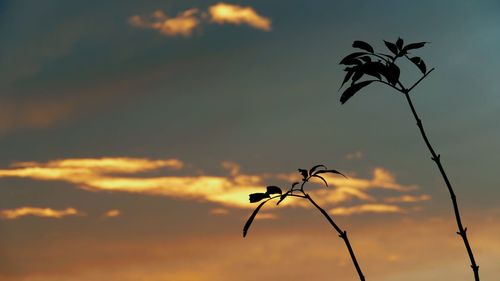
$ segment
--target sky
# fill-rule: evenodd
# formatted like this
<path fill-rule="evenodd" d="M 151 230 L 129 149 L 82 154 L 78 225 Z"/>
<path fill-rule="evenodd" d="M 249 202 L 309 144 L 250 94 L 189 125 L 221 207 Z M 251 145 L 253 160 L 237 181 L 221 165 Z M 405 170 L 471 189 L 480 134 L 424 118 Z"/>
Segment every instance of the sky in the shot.
<path fill-rule="evenodd" d="M 421 138 L 404 96 L 378 84 L 364 89 L 342 106 L 339 101 L 344 71 L 338 61 L 351 52 L 354 39 L 369 42 L 377 51 L 386 52 L 383 41 L 431 42 L 417 52 L 434 71 L 413 90 L 411 98 L 453 184 L 483 280 L 494 280 L 500 273 L 500 218 L 498 166 L 500 146 L 500 103 L 498 71 L 500 67 L 500 1 L 466 1 L 186 1 L 0 1 L 0 280 L 5 281 L 132 281 L 359 280 L 343 242 L 318 211 L 301 198 L 287 198 L 281 205 L 265 204 L 244 239 L 241 228 L 256 206 L 248 201 L 250 193 L 263 192 L 268 184 L 287 188 L 301 177 L 296 169 L 322 164 L 348 176 L 327 175 L 328 188 L 315 181 L 307 184 L 305 189 L 347 233 L 367 281 L 473 280 L 470 264 L 455 224 L 449 194 Z M 407 85 L 421 77 L 417 68 L 404 64 L 401 80 Z"/>

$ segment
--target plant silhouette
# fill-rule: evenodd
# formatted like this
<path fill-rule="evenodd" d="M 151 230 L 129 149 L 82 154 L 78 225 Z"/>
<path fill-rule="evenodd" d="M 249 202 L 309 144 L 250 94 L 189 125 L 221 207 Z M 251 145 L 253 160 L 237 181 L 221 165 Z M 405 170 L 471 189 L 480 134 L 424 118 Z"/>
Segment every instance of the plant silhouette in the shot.
<path fill-rule="evenodd" d="M 364 281 L 365 278 L 358 263 L 354 252 L 348 238 L 346 231 L 341 229 L 328 214 L 325 210 L 318 205 L 304 190 L 304 185 L 313 178 L 317 178 L 323 181 L 328 188 L 328 184 L 326 180 L 321 174 L 329 173 L 341 175 L 345 177 L 346 176 L 336 170 L 329 170 L 325 165 L 317 165 L 308 170 L 304 169 L 298 169 L 298 170 L 302 177 L 302 183 L 298 182 L 294 182 L 288 190 L 284 194 L 280 187 L 276 186 L 267 186 L 265 193 L 254 193 L 249 195 L 250 203 L 256 203 L 262 201 L 256 208 L 248 219 L 243 228 L 243 238 L 247 235 L 249 229 L 256 216 L 262 207 L 268 202 L 274 199 L 278 200 L 276 204 L 278 205 L 288 197 L 297 197 L 306 199 L 320 211 L 343 240 L 347 248 L 360 280 Z"/>
<path fill-rule="evenodd" d="M 348 66 L 344 70 L 346 71 L 346 75 L 343 81 L 341 88 L 350 80 L 350 85 L 345 89 L 340 98 L 340 102 L 343 104 L 363 88 L 375 82 L 384 84 L 403 94 L 407 101 L 423 139 L 432 156 L 431 158 L 437 166 L 449 192 L 452 202 L 458 230 L 457 234 L 462 238 L 469 257 L 474 275 L 475 281 L 479 281 L 479 267 L 476 263 L 470 244 L 467 237 L 467 228 L 463 226 L 460 216 L 459 209 L 455 193 L 441 162 L 440 154 L 437 154 L 430 143 L 423 126 L 422 122 L 417 113 L 410 97 L 410 92 L 425 78 L 435 69 L 433 68 L 428 71 L 425 63 L 420 57 L 411 55 L 409 51 L 415 50 L 423 47 L 427 42 L 412 43 L 404 46 L 404 40 L 399 37 L 395 43 L 384 41 L 385 45 L 390 52 L 389 54 L 379 53 L 375 53 L 373 47 L 368 43 L 361 41 L 354 41 L 352 47 L 362 50 L 350 54 L 342 59 L 340 64 Z M 400 69 L 396 63 L 399 58 L 409 60 L 418 68 L 422 75 L 411 87 L 405 87 L 400 80 Z M 362 77 L 369 77 L 371 78 L 360 82 Z"/>

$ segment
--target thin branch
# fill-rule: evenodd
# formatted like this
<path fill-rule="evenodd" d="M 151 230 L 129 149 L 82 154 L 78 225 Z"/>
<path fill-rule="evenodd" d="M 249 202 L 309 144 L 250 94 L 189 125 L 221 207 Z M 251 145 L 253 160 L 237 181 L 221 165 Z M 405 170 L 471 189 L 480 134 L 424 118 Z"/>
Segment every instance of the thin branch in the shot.
<path fill-rule="evenodd" d="M 433 69 L 432 69 L 418 81 L 405 93 L 404 93 L 411 110 L 416 121 L 422 137 L 432 156 L 432 160 L 435 162 L 446 185 L 448 189 L 452 202 L 457 225 L 459 231 L 456 233 L 461 237 L 463 241 L 471 263 L 471 267 L 473 271 L 474 275 L 475 281 L 479 281 L 479 267 L 476 262 L 469 242 L 467 236 L 467 228 L 463 226 L 460 215 L 457 199 L 451 184 L 445 171 L 441 163 L 440 155 L 436 153 L 429 140 L 425 132 L 422 122 L 417 113 L 409 95 L 409 91 L 423 79 L 426 75 L 430 73 Z"/>
<path fill-rule="evenodd" d="M 365 281 L 365 278 L 359 265 L 351 245 L 348 238 L 347 233 L 346 231 L 341 229 L 333 220 L 324 209 L 321 208 L 309 195 L 304 193 L 305 194 L 305 198 L 309 200 L 323 215 L 337 232 L 338 232 L 339 236 L 339 237 L 343 239 L 349 252 L 350 256 L 358 274 L 360 281 Z"/>
<path fill-rule="evenodd" d="M 405 91 L 408 93 L 424 79 L 428 75 L 434 70 L 436 69 L 434 68 L 431 69 L 426 73 L 417 81 L 408 89 Z"/>

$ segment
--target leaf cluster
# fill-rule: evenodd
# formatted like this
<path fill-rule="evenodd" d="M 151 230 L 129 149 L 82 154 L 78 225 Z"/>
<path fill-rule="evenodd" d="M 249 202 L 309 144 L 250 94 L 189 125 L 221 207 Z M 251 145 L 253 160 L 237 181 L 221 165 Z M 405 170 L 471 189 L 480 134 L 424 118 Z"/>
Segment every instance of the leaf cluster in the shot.
<path fill-rule="evenodd" d="M 337 174 L 346 177 L 346 176 L 337 170 L 329 169 L 324 165 L 316 165 L 309 169 L 298 169 L 298 171 L 302 177 L 302 183 L 295 181 L 285 193 L 279 186 L 267 186 L 265 192 L 259 193 L 253 193 L 249 195 L 249 199 L 250 203 L 256 203 L 261 202 L 248 219 L 243 228 L 243 236 L 245 237 L 251 225 L 257 214 L 264 205 L 266 203 L 273 199 L 277 199 L 276 205 L 278 205 L 288 197 L 293 197 L 306 198 L 307 195 L 304 191 L 304 185 L 312 178 L 319 178 L 328 186 L 326 179 L 321 175 L 328 173 Z"/>
<path fill-rule="evenodd" d="M 399 58 L 405 58 L 412 62 L 424 75 L 427 73 L 426 65 L 422 58 L 415 56 L 411 56 L 410 51 L 421 48 L 428 42 L 424 42 L 412 43 L 405 45 L 403 39 L 398 38 L 396 42 L 389 42 L 384 40 L 384 44 L 390 53 L 376 53 L 371 45 L 363 41 L 358 40 L 353 42 L 352 47 L 362 51 L 357 50 L 343 58 L 339 63 L 347 67 L 343 70 L 347 72 L 340 88 L 350 81 L 349 87 L 345 89 L 341 96 L 340 100 L 342 104 L 344 103 L 360 90 L 373 82 L 380 82 L 395 88 L 398 84 L 404 90 L 400 82 L 400 69 L 396 62 Z M 375 79 L 361 81 L 361 78 L 369 76 Z"/>

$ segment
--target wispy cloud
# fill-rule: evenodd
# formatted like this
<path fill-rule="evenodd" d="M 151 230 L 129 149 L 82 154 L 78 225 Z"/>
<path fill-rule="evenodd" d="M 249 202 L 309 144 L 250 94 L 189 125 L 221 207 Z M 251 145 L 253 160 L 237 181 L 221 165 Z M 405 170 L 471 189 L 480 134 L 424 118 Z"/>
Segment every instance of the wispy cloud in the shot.
<path fill-rule="evenodd" d="M 216 203 L 224 207 L 253 208 L 255 205 L 248 203 L 248 194 L 261 191 L 268 184 L 275 184 L 285 179 L 289 182 L 298 181 L 297 174 L 263 174 L 252 175 L 242 174 L 238 165 L 230 162 L 224 162 L 223 167 L 229 171 L 229 176 L 217 176 L 205 175 L 183 176 L 172 175 L 166 176 L 145 176 L 144 172 L 157 171 L 161 169 L 168 169 L 172 172 L 183 168 L 183 162 L 176 159 L 159 160 L 143 158 L 117 158 L 105 157 L 103 158 L 76 158 L 53 160 L 45 163 L 35 162 L 28 162 L 14 163 L 9 169 L 0 169 L 0 178 L 10 177 L 27 178 L 36 180 L 62 181 L 71 183 L 80 188 L 93 191 L 125 192 L 158 196 L 163 196 Z M 382 210 L 378 204 L 379 199 L 371 191 L 377 189 L 384 189 L 398 193 L 414 191 L 417 187 L 413 185 L 405 185 L 398 183 L 390 172 L 381 168 L 374 168 L 372 178 L 349 177 L 348 179 L 334 176 L 325 176 L 330 184 L 329 188 L 313 188 L 308 192 L 321 204 L 328 208 L 339 208 L 342 203 L 357 204 L 372 204 L 356 209 L 336 209 L 345 213 L 378 212 Z M 300 200 L 287 200 L 283 205 L 287 206 L 304 207 L 310 207 Z M 396 198 L 392 193 L 393 198 L 385 203 L 400 203 Z M 392 207 L 392 211 L 400 211 L 399 207 Z M 222 211 L 213 211 L 214 214 L 222 214 Z M 405 199 L 399 199 L 408 201 L 411 196 Z"/>
<path fill-rule="evenodd" d="M 214 5 L 209 8 L 209 13 L 212 21 L 219 24 L 237 24 L 235 25 L 245 24 L 260 30 L 269 31 L 271 30 L 271 20 L 268 18 L 258 14 L 253 8 L 248 6 L 244 7 L 232 4 L 223 3 L 219 3 Z"/>
<path fill-rule="evenodd" d="M 80 216 L 85 214 L 79 211 L 74 208 L 69 208 L 62 210 L 57 210 L 50 208 L 25 207 L 23 207 L 14 209 L 6 209 L 0 211 L 0 218 L 5 219 L 10 219 L 8 220 L 17 219 L 26 216 L 33 216 L 49 218 L 62 218 L 68 216 Z"/>
<path fill-rule="evenodd" d="M 271 19 L 258 14 L 252 7 L 247 6 L 245 7 L 221 2 L 209 7 L 207 12 L 202 12 L 197 8 L 193 8 L 180 12 L 174 17 L 169 17 L 165 12 L 158 10 L 147 16 L 141 15 L 134 15 L 128 18 L 129 24 L 134 27 L 158 30 L 163 35 L 171 37 L 179 36 L 184 37 L 190 37 L 197 28 L 204 24 L 211 24 L 213 23 L 221 25 L 227 24 L 240 25 L 244 24 L 260 30 L 267 31 L 271 31 Z"/>
<path fill-rule="evenodd" d="M 129 18 L 129 22 L 132 26 L 137 27 L 159 30 L 163 34 L 167 36 L 180 36 L 187 37 L 191 36 L 193 32 L 200 23 L 200 20 L 198 16 L 200 10 L 193 8 L 180 13 L 175 17 L 170 18 L 163 12 L 159 10 L 155 11 L 151 16 L 147 17 L 136 15 Z"/>
<path fill-rule="evenodd" d="M 62 100 L 54 101 L 29 99 L 21 101 L 15 101 L 3 99 L 0 102 L 0 135 L 1 135 L 7 132 L 28 129 L 42 129 L 64 122 L 72 114 L 75 109 L 74 103 Z"/>
<path fill-rule="evenodd" d="M 105 212 L 103 216 L 107 218 L 113 218 L 117 217 L 121 215 L 121 211 L 117 209 L 113 209 L 111 210 L 107 210 L 109 211 Z"/>
<path fill-rule="evenodd" d="M 365 213 L 398 213 L 403 212 L 403 209 L 396 205 L 382 204 L 364 204 L 355 206 L 347 207 L 339 207 L 331 209 L 329 213 L 336 215 L 349 215 Z"/>
<path fill-rule="evenodd" d="M 351 160 L 358 160 L 363 158 L 363 154 L 362 151 L 354 151 L 356 152 L 349 153 L 346 155 L 346 159 Z"/>
<path fill-rule="evenodd" d="M 426 201 L 431 200 L 431 196 L 426 194 L 421 194 L 423 195 L 416 195 L 418 196 L 410 195 L 401 195 L 403 196 L 385 198 L 384 201 L 390 203 L 410 203 Z"/>

